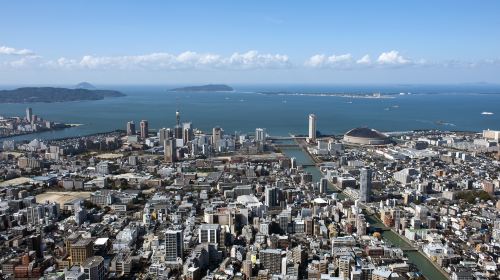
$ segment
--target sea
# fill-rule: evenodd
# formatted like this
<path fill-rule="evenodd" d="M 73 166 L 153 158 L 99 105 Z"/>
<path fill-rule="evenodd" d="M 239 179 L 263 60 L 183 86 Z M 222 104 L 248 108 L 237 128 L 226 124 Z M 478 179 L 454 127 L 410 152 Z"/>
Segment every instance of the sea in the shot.
<path fill-rule="evenodd" d="M 405 131 L 423 129 L 433 129 L 455 131 L 474 131 L 479 132 L 485 129 L 500 130 L 500 85 L 478 84 L 440 85 L 276 85 L 231 85 L 235 90 L 231 92 L 173 92 L 169 90 L 180 85 L 131 86 L 109 85 L 98 88 L 119 90 L 127 95 L 125 97 L 109 98 L 103 100 L 53 103 L 0 104 L 0 116 L 24 116 L 27 107 L 31 107 L 35 114 L 47 120 L 81 125 L 62 130 L 39 133 L 8 138 L 18 141 L 37 139 L 54 139 L 81 136 L 125 128 L 128 121 L 135 121 L 138 128 L 140 120 L 148 120 L 150 130 L 175 126 L 175 112 L 179 109 L 181 122 L 192 122 L 194 128 L 209 132 L 216 126 L 220 126 L 227 134 L 240 133 L 253 133 L 256 128 L 265 128 L 267 133 L 272 136 L 282 136 L 306 134 L 308 129 L 308 114 L 316 114 L 318 131 L 323 135 L 342 134 L 355 127 L 369 127 L 384 132 Z M 363 98 L 368 95 L 380 93 L 381 98 Z M 331 97 L 330 93 L 338 94 Z"/>

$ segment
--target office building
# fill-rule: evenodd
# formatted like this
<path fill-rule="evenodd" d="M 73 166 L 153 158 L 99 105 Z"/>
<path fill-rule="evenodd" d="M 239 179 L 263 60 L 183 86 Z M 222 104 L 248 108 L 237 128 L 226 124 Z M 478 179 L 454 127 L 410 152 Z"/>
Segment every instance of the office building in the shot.
<path fill-rule="evenodd" d="M 321 178 L 320 182 L 319 183 L 319 193 L 323 194 L 327 192 L 328 186 L 328 179 L 326 178 Z"/>
<path fill-rule="evenodd" d="M 260 143 L 264 143 L 266 140 L 266 132 L 264 128 L 257 128 L 255 134 L 255 141 Z"/>
<path fill-rule="evenodd" d="M 176 262 L 178 259 L 183 257 L 184 244 L 183 231 L 181 230 L 167 230 L 165 233 L 165 260 L 169 262 Z"/>
<path fill-rule="evenodd" d="M 252 278 L 252 270 L 253 264 L 251 260 L 244 260 L 242 266 L 242 273 L 245 275 L 246 279 L 250 279 L 251 276 Z"/>
<path fill-rule="evenodd" d="M 259 259 L 264 269 L 268 269 L 270 275 L 281 274 L 282 258 L 282 254 L 280 249 L 264 249 L 259 252 Z"/>
<path fill-rule="evenodd" d="M 159 143 L 162 144 L 168 139 L 172 136 L 168 134 L 171 132 L 170 129 L 164 128 L 162 128 L 158 130 L 158 134 L 157 135 L 159 139 Z"/>
<path fill-rule="evenodd" d="M 372 172 L 370 168 L 363 168 L 362 170 L 361 168 L 360 179 L 360 193 L 359 197 L 361 202 L 370 202 L 370 198 L 372 186 Z"/>
<path fill-rule="evenodd" d="M 339 260 L 338 261 L 339 273 L 339 277 L 342 279 L 350 279 L 350 272 L 351 266 L 354 262 L 353 258 L 350 256 L 340 256 Z"/>
<path fill-rule="evenodd" d="M 356 221 L 356 225 L 357 233 L 358 237 L 365 235 L 366 235 L 366 231 L 367 229 L 366 224 L 366 220 L 363 214 L 358 214 Z"/>
<path fill-rule="evenodd" d="M 201 224 L 199 228 L 199 243 L 219 243 L 220 241 L 220 234 L 221 230 L 220 225 L 216 224 Z"/>
<path fill-rule="evenodd" d="M 316 142 L 316 117 L 314 114 L 310 114 L 309 117 L 309 134 L 308 141 L 312 143 Z"/>
<path fill-rule="evenodd" d="M 187 123 L 184 123 L 183 126 L 183 140 L 184 144 L 185 144 L 190 141 L 194 139 L 194 135 L 193 131 L 192 124 L 191 122 Z"/>
<path fill-rule="evenodd" d="M 89 280 L 104 280 L 106 275 L 105 276 L 104 258 L 101 256 L 94 256 L 87 259 L 82 263 L 81 267 L 85 277 L 84 279 Z"/>
<path fill-rule="evenodd" d="M 276 187 L 274 187 L 266 186 L 265 191 L 265 204 L 267 208 L 273 208 L 279 206 L 280 206 L 280 197 L 281 191 Z"/>
<path fill-rule="evenodd" d="M 175 139 L 171 138 L 170 138 L 164 141 L 164 161 L 167 162 L 171 163 L 176 161 L 177 159 L 176 143 Z"/>
<path fill-rule="evenodd" d="M 140 135 L 143 140 L 149 136 L 149 130 L 148 121 L 146 120 L 142 120 L 140 123 Z"/>
<path fill-rule="evenodd" d="M 135 123 L 133 121 L 129 121 L 128 123 L 127 121 L 127 135 L 130 136 L 134 135 L 136 134 Z"/>
<path fill-rule="evenodd" d="M 214 150 L 217 152 L 219 151 L 220 140 L 221 140 L 223 135 L 223 131 L 220 127 L 217 127 L 213 128 L 212 138 L 212 142 Z"/>
<path fill-rule="evenodd" d="M 35 235 L 31 235 L 27 240 L 28 244 L 28 249 L 31 251 L 35 251 L 37 259 L 42 259 L 43 257 L 43 251 L 42 238 L 40 234 L 33 234 Z"/>
<path fill-rule="evenodd" d="M 93 241 L 90 239 L 80 239 L 74 243 L 71 244 L 70 250 L 71 264 L 74 265 L 80 265 L 84 263 L 87 259 L 93 256 Z"/>
<path fill-rule="evenodd" d="M 26 119 L 29 123 L 30 122 L 34 119 L 33 118 L 32 108 L 28 107 L 26 110 Z"/>

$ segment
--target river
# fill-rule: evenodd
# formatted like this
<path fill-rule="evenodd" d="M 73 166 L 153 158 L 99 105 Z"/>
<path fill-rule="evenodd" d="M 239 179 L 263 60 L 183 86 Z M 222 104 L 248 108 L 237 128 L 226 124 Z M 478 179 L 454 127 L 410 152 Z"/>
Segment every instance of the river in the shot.
<path fill-rule="evenodd" d="M 434 280 L 447 280 L 448 278 L 444 275 L 424 256 L 420 252 L 414 251 L 409 251 L 404 254 L 411 262 L 417 266 L 419 270 L 427 279 Z M 295 157 L 298 165 L 309 165 L 313 163 L 309 155 L 302 149 L 299 146 L 295 147 L 286 146 L 281 148 L 281 151 L 289 157 Z M 385 242 L 397 246 L 411 247 L 411 245 L 392 231 L 382 231 L 382 237 Z M 323 176 L 318 168 L 314 166 L 308 166 L 303 169 L 307 172 L 311 173 L 315 182 L 319 181 Z M 384 225 L 378 220 L 376 220 L 371 217 L 366 217 L 371 226 L 384 227 Z M 281 143 L 291 144 L 294 141 L 280 142 Z M 338 198 L 346 198 L 342 195 L 339 195 Z M 332 192 L 333 191 L 332 186 L 330 186 Z"/>

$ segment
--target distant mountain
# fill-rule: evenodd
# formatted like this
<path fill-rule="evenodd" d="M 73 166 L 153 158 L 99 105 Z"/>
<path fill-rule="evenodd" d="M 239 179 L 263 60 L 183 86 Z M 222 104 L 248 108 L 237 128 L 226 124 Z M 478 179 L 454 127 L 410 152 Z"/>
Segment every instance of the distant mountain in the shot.
<path fill-rule="evenodd" d="M 24 87 L 12 90 L 0 90 L 0 103 L 27 103 L 42 102 L 47 103 L 72 101 L 95 100 L 101 100 L 110 97 L 121 97 L 126 95 L 118 91 L 110 90 L 99 90 L 77 89 L 60 88 L 50 87 Z"/>
<path fill-rule="evenodd" d="M 221 84 L 207 84 L 209 85 L 196 86 L 192 86 L 177 88 L 172 89 L 169 91 L 178 92 L 226 92 L 233 91 L 235 90 L 231 87 L 227 85 Z"/>
<path fill-rule="evenodd" d="M 78 84 L 73 88 L 78 89 L 82 89 L 93 90 L 98 89 L 95 86 L 90 83 L 86 82 L 82 82 Z"/>

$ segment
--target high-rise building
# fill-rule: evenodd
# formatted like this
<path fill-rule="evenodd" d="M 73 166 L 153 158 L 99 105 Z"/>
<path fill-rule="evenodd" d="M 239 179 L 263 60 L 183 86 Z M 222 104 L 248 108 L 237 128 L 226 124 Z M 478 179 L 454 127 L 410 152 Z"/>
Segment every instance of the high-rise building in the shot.
<path fill-rule="evenodd" d="M 289 233 L 288 232 L 288 225 L 290 224 L 291 220 L 291 212 L 289 211 L 283 211 L 277 216 L 281 234 L 282 233 L 285 234 Z"/>
<path fill-rule="evenodd" d="M 258 142 L 262 143 L 266 141 L 266 132 L 264 128 L 256 128 L 255 137 L 255 141 Z"/>
<path fill-rule="evenodd" d="M 313 143 L 316 142 L 316 118 L 315 114 L 310 114 L 309 117 L 309 135 L 308 140 Z"/>
<path fill-rule="evenodd" d="M 163 143 L 169 138 L 170 138 L 169 134 L 170 130 L 165 128 L 161 128 L 160 130 L 159 128 L 158 135 L 159 139 L 159 143 Z"/>
<path fill-rule="evenodd" d="M 194 139 L 194 135 L 192 125 L 192 123 L 190 122 L 186 123 L 183 123 L 183 142 L 186 143 Z"/>
<path fill-rule="evenodd" d="M 219 224 L 201 224 L 199 228 L 199 243 L 219 243 L 220 241 L 220 235 L 221 229 Z"/>
<path fill-rule="evenodd" d="M 326 178 L 321 178 L 320 182 L 319 183 L 319 193 L 323 194 L 327 192 L 328 186 L 328 179 Z"/>
<path fill-rule="evenodd" d="M 170 138 L 164 141 L 164 161 L 167 162 L 171 163 L 176 161 L 177 159 L 176 143 L 175 139 L 171 138 Z"/>
<path fill-rule="evenodd" d="M 149 130 L 148 121 L 146 120 L 142 120 L 140 123 L 140 134 L 141 138 L 145 139 L 146 138 L 149 136 Z"/>
<path fill-rule="evenodd" d="M 127 121 L 127 135 L 129 136 L 134 135 L 136 134 L 135 123 L 133 121 L 129 121 L 128 123 Z"/>
<path fill-rule="evenodd" d="M 165 233 L 165 260 L 171 262 L 175 262 L 178 258 L 182 258 L 183 256 L 184 244 L 183 235 L 183 231 L 181 230 L 167 230 Z"/>
<path fill-rule="evenodd" d="M 31 122 L 33 118 L 32 119 L 33 115 L 32 112 L 32 108 L 28 107 L 26 110 L 26 120 L 29 122 Z"/>
<path fill-rule="evenodd" d="M 360 174 L 360 193 L 359 197 L 361 202 L 370 202 L 370 198 L 372 186 L 372 172 L 370 168 L 362 168 Z"/>
<path fill-rule="evenodd" d="M 42 237 L 41 236 L 40 234 L 33 234 L 35 235 L 31 235 L 28 239 L 28 249 L 31 251 L 35 251 L 36 255 L 36 256 L 38 259 L 42 259 L 43 257 Z"/>
<path fill-rule="evenodd" d="M 223 130 L 219 127 L 214 127 L 216 128 L 213 128 L 212 138 L 212 142 L 214 150 L 217 152 L 219 149 L 219 145 L 220 141 L 222 138 L 223 134 Z"/>
<path fill-rule="evenodd" d="M 399 230 L 401 225 L 401 210 L 395 209 L 392 214 L 394 222 L 394 228 L 397 230 Z"/>
<path fill-rule="evenodd" d="M 280 249 L 264 249 L 259 252 L 259 259 L 264 269 L 265 269 L 269 270 L 269 274 L 273 275 L 276 274 L 281 274 L 282 260 L 282 253 Z"/>
<path fill-rule="evenodd" d="M 280 205 L 280 190 L 276 187 L 274 187 L 266 186 L 265 191 L 265 204 L 268 208 L 272 208 Z"/>
<path fill-rule="evenodd" d="M 93 256 L 93 243 L 91 239 L 80 239 L 74 243 L 71 244 L 70 251 L 71 261 L 71 265 L 80 265 L 86 261 L 89 258 Z"/>
<path fill-rule="evenodd" d="M 350 279 L 350 272 L 351 266 L 354 262 L 354 261 L 351 256 L 340 256 L 339 260 L 338 261 L 339 273 L 339 277 L 342 279 Z"/>
<path fill-rule="evenodd" d="M 173 134 L 175 139 L 183 139 L 183 130 L 182 126 L 178 125 L 176 125 L 173 130 Z"/>
<path fill-rule="evenodd" d="M 244 260 L 242 264 L 242 273 L 245 275 L 246 279 L 250 279 L 251 276 L 252 278 L 252 267 L 253 265 L 251 260 Z"/>
<path fill-rule="evenodd" d="M 356 221 L 356 225 L 357 233 L 358 237 L 365 235 L 366 235 L 366 220 L 363 214 L 358 214 Z"/>
<path fill-rule="evenodd" d="M 106 279 L 105 276 L 104 258 L 101 256 L 92 256 L 94 257 L 90 257 L 84 261 L 81 265 L 82 270 L 85 276 L 85 278 L 83 279 L 90 280 L 102 280 Z"/>

